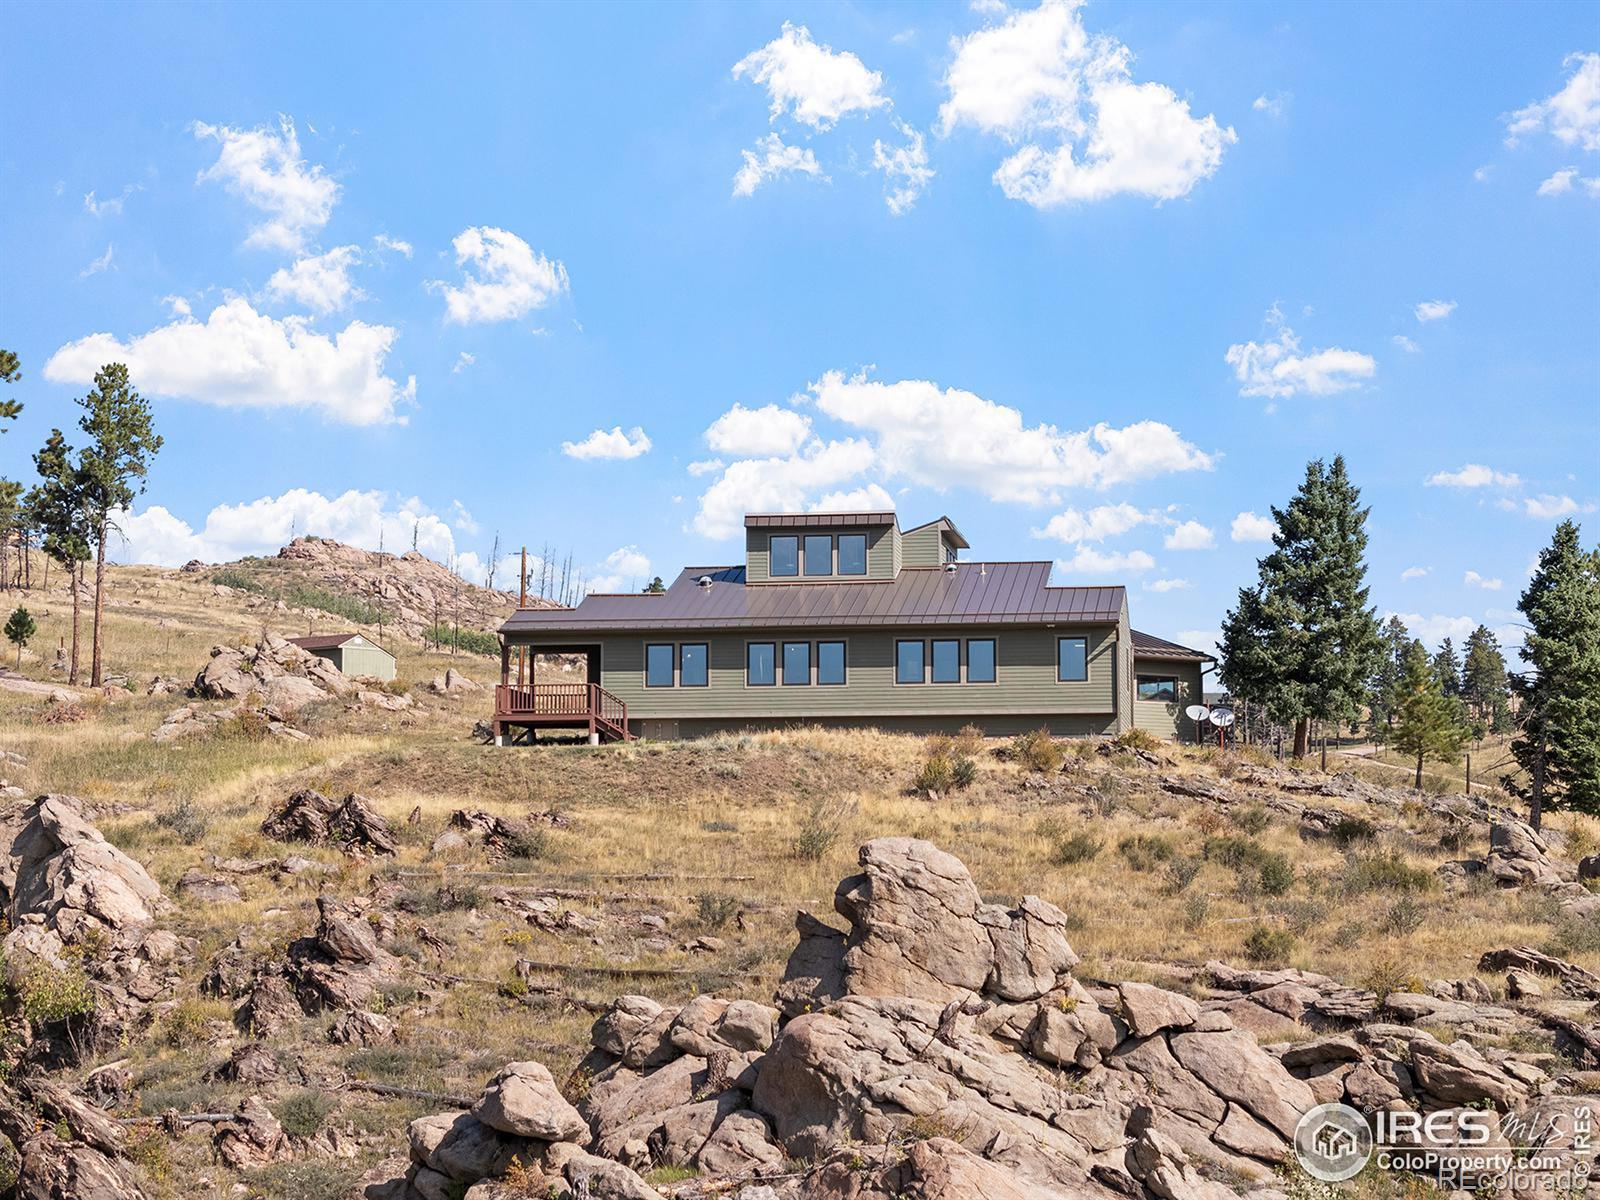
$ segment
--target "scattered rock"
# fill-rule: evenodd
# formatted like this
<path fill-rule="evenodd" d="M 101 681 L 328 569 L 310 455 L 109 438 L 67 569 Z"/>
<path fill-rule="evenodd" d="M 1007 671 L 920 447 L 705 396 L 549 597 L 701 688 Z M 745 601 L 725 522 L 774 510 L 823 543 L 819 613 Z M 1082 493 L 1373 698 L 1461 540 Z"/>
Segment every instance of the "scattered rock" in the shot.
<path fill-rule="evenodd" d="M 372 807 L 370 801 L 355 793 L 348 794 L 342 801 L 329 798 L 312 789 L 303 789 L 292 794 L 281 807 L 264 821 L 261 827 L 262 832 L 275 840 L 323 845 L 336 845 L 346 852 L 395 853 L 397 843 L 386 819 Z"/>

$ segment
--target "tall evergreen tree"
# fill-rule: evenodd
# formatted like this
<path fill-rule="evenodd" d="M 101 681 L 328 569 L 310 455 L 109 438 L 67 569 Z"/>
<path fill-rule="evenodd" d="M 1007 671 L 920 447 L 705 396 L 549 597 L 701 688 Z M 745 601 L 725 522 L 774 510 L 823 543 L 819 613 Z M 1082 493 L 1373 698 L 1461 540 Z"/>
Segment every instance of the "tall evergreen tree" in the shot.
<path fill-rule="evenodd" d="M 0 589 L 9 586 L 10 575 L 7 570 L 8 549 L 15 537 L 19 542 L 18 554 L 23 554 L 18 535 L 22 529 L 20 505 L 23 487 L 21 483 L 0 477 Z M 0 382 L 13 383 L 21 379 L 20 362 L 15 352 L 0 348 Z M 9 399 L 0 399 L 0 434 L 8 432 L 10 423 L 22 412 L 23 404 Z"/>
<path fill-rule="evenodd" d="M 104 604 L 104 572 L 108 538 L 117 514 L 126 510 L 143 490 L 150 461 L 164 442 L 154 431 L 149 404 L 131 386 L 126 365 L 113 362 L 96 374 L 94 388 L 78 402 L 84 411 L 78 425 L 91 438 L 80 454 L 79 473 L 85 510 L 88 516 L 95 553 L 95 582 L 90 686 L 99 687 L 102 682 L 102 620 Z"/>
<path fill-rule="evenodd" d="M 1380 629 L 1380 651 L 1377 667 L 1369 683 L 1370 698 L 1369 705 L 1373 740 L 1381 741 L 1392 726 L 1400 698 L 1400 688 L 1404 675 L 1404 664 L 1412 639 L 1407 628 L 1398 616 L 1391 615 Z"/>
<path fill-rule="evenodd" d="M 14 352 L 0 347 L 0 382 L 10 384 L 21 380 L 20 360 Z M 23 409 L 23 405 L 15 400 L 5 399 L 0 401 L 0 435 L 8 431 L 8 422 L 15 420 Z"/>
<path fill-rule="evenodd" d="M 1461 694 L 1468 708 L 1475 735 L 1480 738 L 1486 733 L 1503 731 L 1508 712 L 1507 696 L 1508 690 L 1506 663 L 1495 635 L 1481 623 L 1467 638 L 1461 677 Z"/>
<path fill-rule="evenodd" d="M 1447 696 L 1454 696 L 1460 692 L 1461 672 L 1461 664 L 1450 637 L 1444 637 L 1432 661 L 1432 668 L 1442 693 Z"/>
<path fill-rule="evenodd" d="M 1233 694 L 1262 703 L 1275 720 L 1294 726 L 1294 755 L 1302 758 L 1309 750 L 1310 720 L 1354 719 L 1368 695 L 1368 684 L 1379 665 L 1381 646 L 1375 612 L 1367 606 L 1364 525 L 1368 510 L 1359 506 L 1359 490 L 1350 482 L 1341 456 L 1328 467 L 1319 459 L 1308 464 L 1300 489 L 1283 509 L 1274 507 L 1274 550 L 1258 561 L 1259 582 L 1241 590 L 1236 608 L 1224 619 L 1221 679 Z"/>
<path fill-rule="evenodd" d="M 81 477 L 71 449 L 60 430 L 53 429 L 44 447 L 33 456 L 40 482 L 29 492 L 27 503 L 30 523 L 40 534 L 43 551 L 58 562 L 67 573 L 72 600 L 72 611 L 68 681 L 76 684 L 79 670 L 79 642 L 83 567 L 90 557 L 90 520 L 85 508 Z"/>
<path fill-rule="evenodd" d="M 1578 526 L 1569 519 L 1557 526 L 1551 545 L 1542 551 L 1534 574 L 1518 603 L 1530 629 L 1520 654 L 1528 669 L 1512 676 L 1512 687 L 1521 701 L 1520 728 L 1511 750 L 1528 777 L 1525 785 L 1506 780 L 1530 805 L 1530 823 L 1538 829 L 1545 808 L 1566 808 L 1600 816 L 1600 550 L 1583 551 Z"/>
<path fill-rule="evenodd" d="M 1429 758 L 1448 762 L 1460 753 L 1466 732 L 1458 714 L 1456 703 L 1443 692 L 1437 672 L 1430 663 L 1425 650 L 1420 643 L 1414 643 L 1408 653 L 1401 690 L 1401 698 L 1389 743 L 1398 751 L 1415 756 L 1415 787 L 1421 790 L 1424 760 Z"/>

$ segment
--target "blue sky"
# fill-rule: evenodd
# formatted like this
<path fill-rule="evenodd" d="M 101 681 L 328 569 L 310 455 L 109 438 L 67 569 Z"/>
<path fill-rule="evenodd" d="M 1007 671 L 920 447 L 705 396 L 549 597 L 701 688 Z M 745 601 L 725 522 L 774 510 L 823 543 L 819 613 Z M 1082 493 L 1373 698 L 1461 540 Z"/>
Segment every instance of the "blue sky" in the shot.
<path fill-rule="evenodd" d="M 601 587 L 630 588 L 684 565 L 737 561 L 742 509 L 892 502 L 907 526 L 948 512 L 984 559 L 1056 559 L 1058 583 L 1127 583 L 1136 626 L 1197 641 L 1215 630 L 1309 458 L 1343 453 L 1370 504 L 1373 601 L 1431 639 L 1485 622 L 1508 633 L 1530 562 L 1564 513 L 1594 524 L 1600 466 L 1600 23 L 1589 5 L 1003 4 L 410 5 L 246 6 L 13 4 L 7 14 L 16 55 L 0 77 L 0 248 L 9 267 L 0 342 L 22 355 L 24 416 L 0 445 L 1 471 L 16 476 L 102 360 L 128 360 L 167 441 L 126 529 L 125 559 L 169 563 L 273 551 L 293 530 L 424 549 L 480 575 L 492 541 L 569 549 Z"/>

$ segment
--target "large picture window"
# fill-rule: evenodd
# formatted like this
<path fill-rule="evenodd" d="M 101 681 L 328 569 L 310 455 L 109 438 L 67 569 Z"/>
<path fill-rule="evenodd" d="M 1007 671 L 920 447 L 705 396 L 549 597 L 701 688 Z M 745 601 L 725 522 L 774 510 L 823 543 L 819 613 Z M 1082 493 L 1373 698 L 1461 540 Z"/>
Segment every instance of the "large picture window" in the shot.
<path fill-rule="evenodd" d="M 908 640 L 896 642 L 896 684 L 921 684 L 925 682 L 924 658 L 925 644 L 920 640 Z"/>
<path fill-rule="evenodd" d="M 808 576 L 826 576 L 833 574 L 833 540 L 831 535 L 807 535 L 804 539 L 804 573 Z"/>
<path fill-rule="evenodd" d="M 863 576 L 867 574 L 867 540 L 865 534 L 841 534 L 838 538 L 838 550 L 837 573 L 842 576 Z"/>
<path fill-rule="evenodd" d="M 686 687 L 708 687 L 708 644 L 684 643 L 679 648 L 679 685 Z"/>
<path fill-rule="evenodd" d="M 776 684 L 775 644 L 768 642 L 764 643 L 752 642 L 747 645 L 747 686 L 772 686 Z"/>
<path fill-rule="evenodd" d="M 1087 637 L 1063 637 L 1058 639 L 1058 682 L 1079 682 L 1087 680 Z"/>
<path fill-rule="evenodd" d="M 967 682 L 972 683 L 996 683 L 996 642 L 992 639 L 970 639 L 967 643 Z"/>
<path fill-rule="evenodd" d="M 932 643 L 932 683 L 959 683 L 961 678 L 960 665 L 960 641 L 956 639 L 934 639 Z"/>
<path fill-rule="evenodd" d="M 840 686 L 845 684 L 847 679 L 846 644 L 842 641 L 823 641 L 817 643 L 817 684 L 822 685 Z"/>
<path fill-rule="evenodd" d="M 809 686 L 811 682 L 810 661 L 810 642 L 785 642 L 783 646 L 783 685 L 788 686 Z"/>
<path fill-rule="evenodd" d="M 645 683 L 647 687 L 674 687 L 674 647 L 670 644 L 651 644 L 646 646 Z"/>
<path fill-rule="evenodd" d="M 1178 699 L 1178 685 L 1175 677 L 1152 676 L 1139 675 L 1137 679 L 1137 696 L 1138 700 L 1171 703 L 1176 703 Z"/>
<path fill-rule="evenodd" d="M 769 543 L 769 574 L 775 577 L 799 575 L 799 538 L 795 535 L 771 536 Z"/>

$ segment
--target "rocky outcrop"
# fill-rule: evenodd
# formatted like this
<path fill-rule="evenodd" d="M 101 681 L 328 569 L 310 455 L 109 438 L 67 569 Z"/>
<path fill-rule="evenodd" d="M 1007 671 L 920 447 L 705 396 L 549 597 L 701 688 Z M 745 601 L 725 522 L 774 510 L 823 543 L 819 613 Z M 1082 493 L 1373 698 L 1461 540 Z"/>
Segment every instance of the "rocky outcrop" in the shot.
<path fill-rule="evenodd" d="M 386 820 L 363 796 L 351 793 L 342 800 L 334 800 L 312 789 L 303 789 L 290 795 L 284 803 L 262 823 L 261 830 L 265 835 L 279 841 L 336 846 L 348 853 L 368 853 L 393 854 L 397 844 Z"/>
<path fill-rule="evenodd" d="M 1503 887 L 1557 887 L 1565 881 L 1552 861 L 1548 846 L 1541 836 L 1525 823 L 1503 815 L 1490 826 L 1490 849 L 1486 863 L 1490 877 Z"/>
<path fill-rule="evenodd" d="M 648 1195 L 632 1173 L 653 1166 L 680 1167 L 763 1200 L 886 1200 L 903 1196 L 961 1200 L 1206 1200 L 1277 1195 L 1277 1174 L 1301 1117 L 1319 1102 L 1433 1110 L 1470 1106 L 1510 1112 L 1549 1101 L 1556 1085 L 1537 1054 L 1438 1039 L 1429 1030 L 1459 1019 L 1464 1027 L 1516 1018 L 1463 981 L 1440 981 L 1435 993 L 1376 996 L 1305 971 L 1239 971 L 1217 962 L 1190 974 L 1182 992 L 1140 981 L 1108 985 L 1076 978 L 1065 913 L 1033 896 L 1013 908 L 984 903 L 964 865 L 925 841 L 887 837 L 861 847 L 862 873 L 840 883 L 835 905 L 850 927 L 839 931 L 803 914 L 776 1008 L 703 994 L 676 1008 L 637 995 L 620 997 L 594 1024 L 576 1113 L 539 1063 L 511 1062 L 491 1080 L 470 1114 L 425 1118 L 412 1126 L 413 1164 L 396 1196 L 413 1200 L 501 1174 L 513 1158 L 525 1164 L 517 1180 L 572 1184 L 574 1163 L 618 1184 L 593 1195 Z M 1299 1040 L 1263 1046 L 1260 1032 L 1275 1020 Z M 797 1160 L 815 1163 L 797 1177 L 784 1166 Z M 1306 1040 L 1307 1024 L 1328 1031 Z"/>
<path fill-rule="evenodd" d="M 289 713 L 309 703 L 348 694 L 355 686 L 332 663 L 270 633 L 253 646 L 213 646 L 210 660 L 197 674 L 191 689 L 193 695 L 202 699 L 243 699 L 249 697 Z"/>
<path fill-rule="evenodd" d="M 146 1200 L 136 1172 L 126 1157 L 126 1138 L 121 1127 L 102 1110 L 41 1079 L 21 1079 L 14 1086 L 0 1082 L 0 1163 L 11 1168 L 5 1194 L 28 1200 Z"/>
<path fill-rule="evenodd" d="M 309 735 L 292 724 L 292 714 L 273 705 L 262 703 L 259 696 L 252 695 L 236 705 L 221 709 L 210 708 L 199 702 L 184 705 L 170 713 L 152 735 L 154 741 L 169 742 L 236 729 L 248 735 L 261 735 L 291 741 L 308 741 Z"/>
<path fill-rule="evenodd" d="M 455 698 L 473 695 L 483 691 L 483 686 L 472 680 L 452 667 L 447 669 L 444 674 L 430 681 L 429 690 L 438 695 Z"/>

